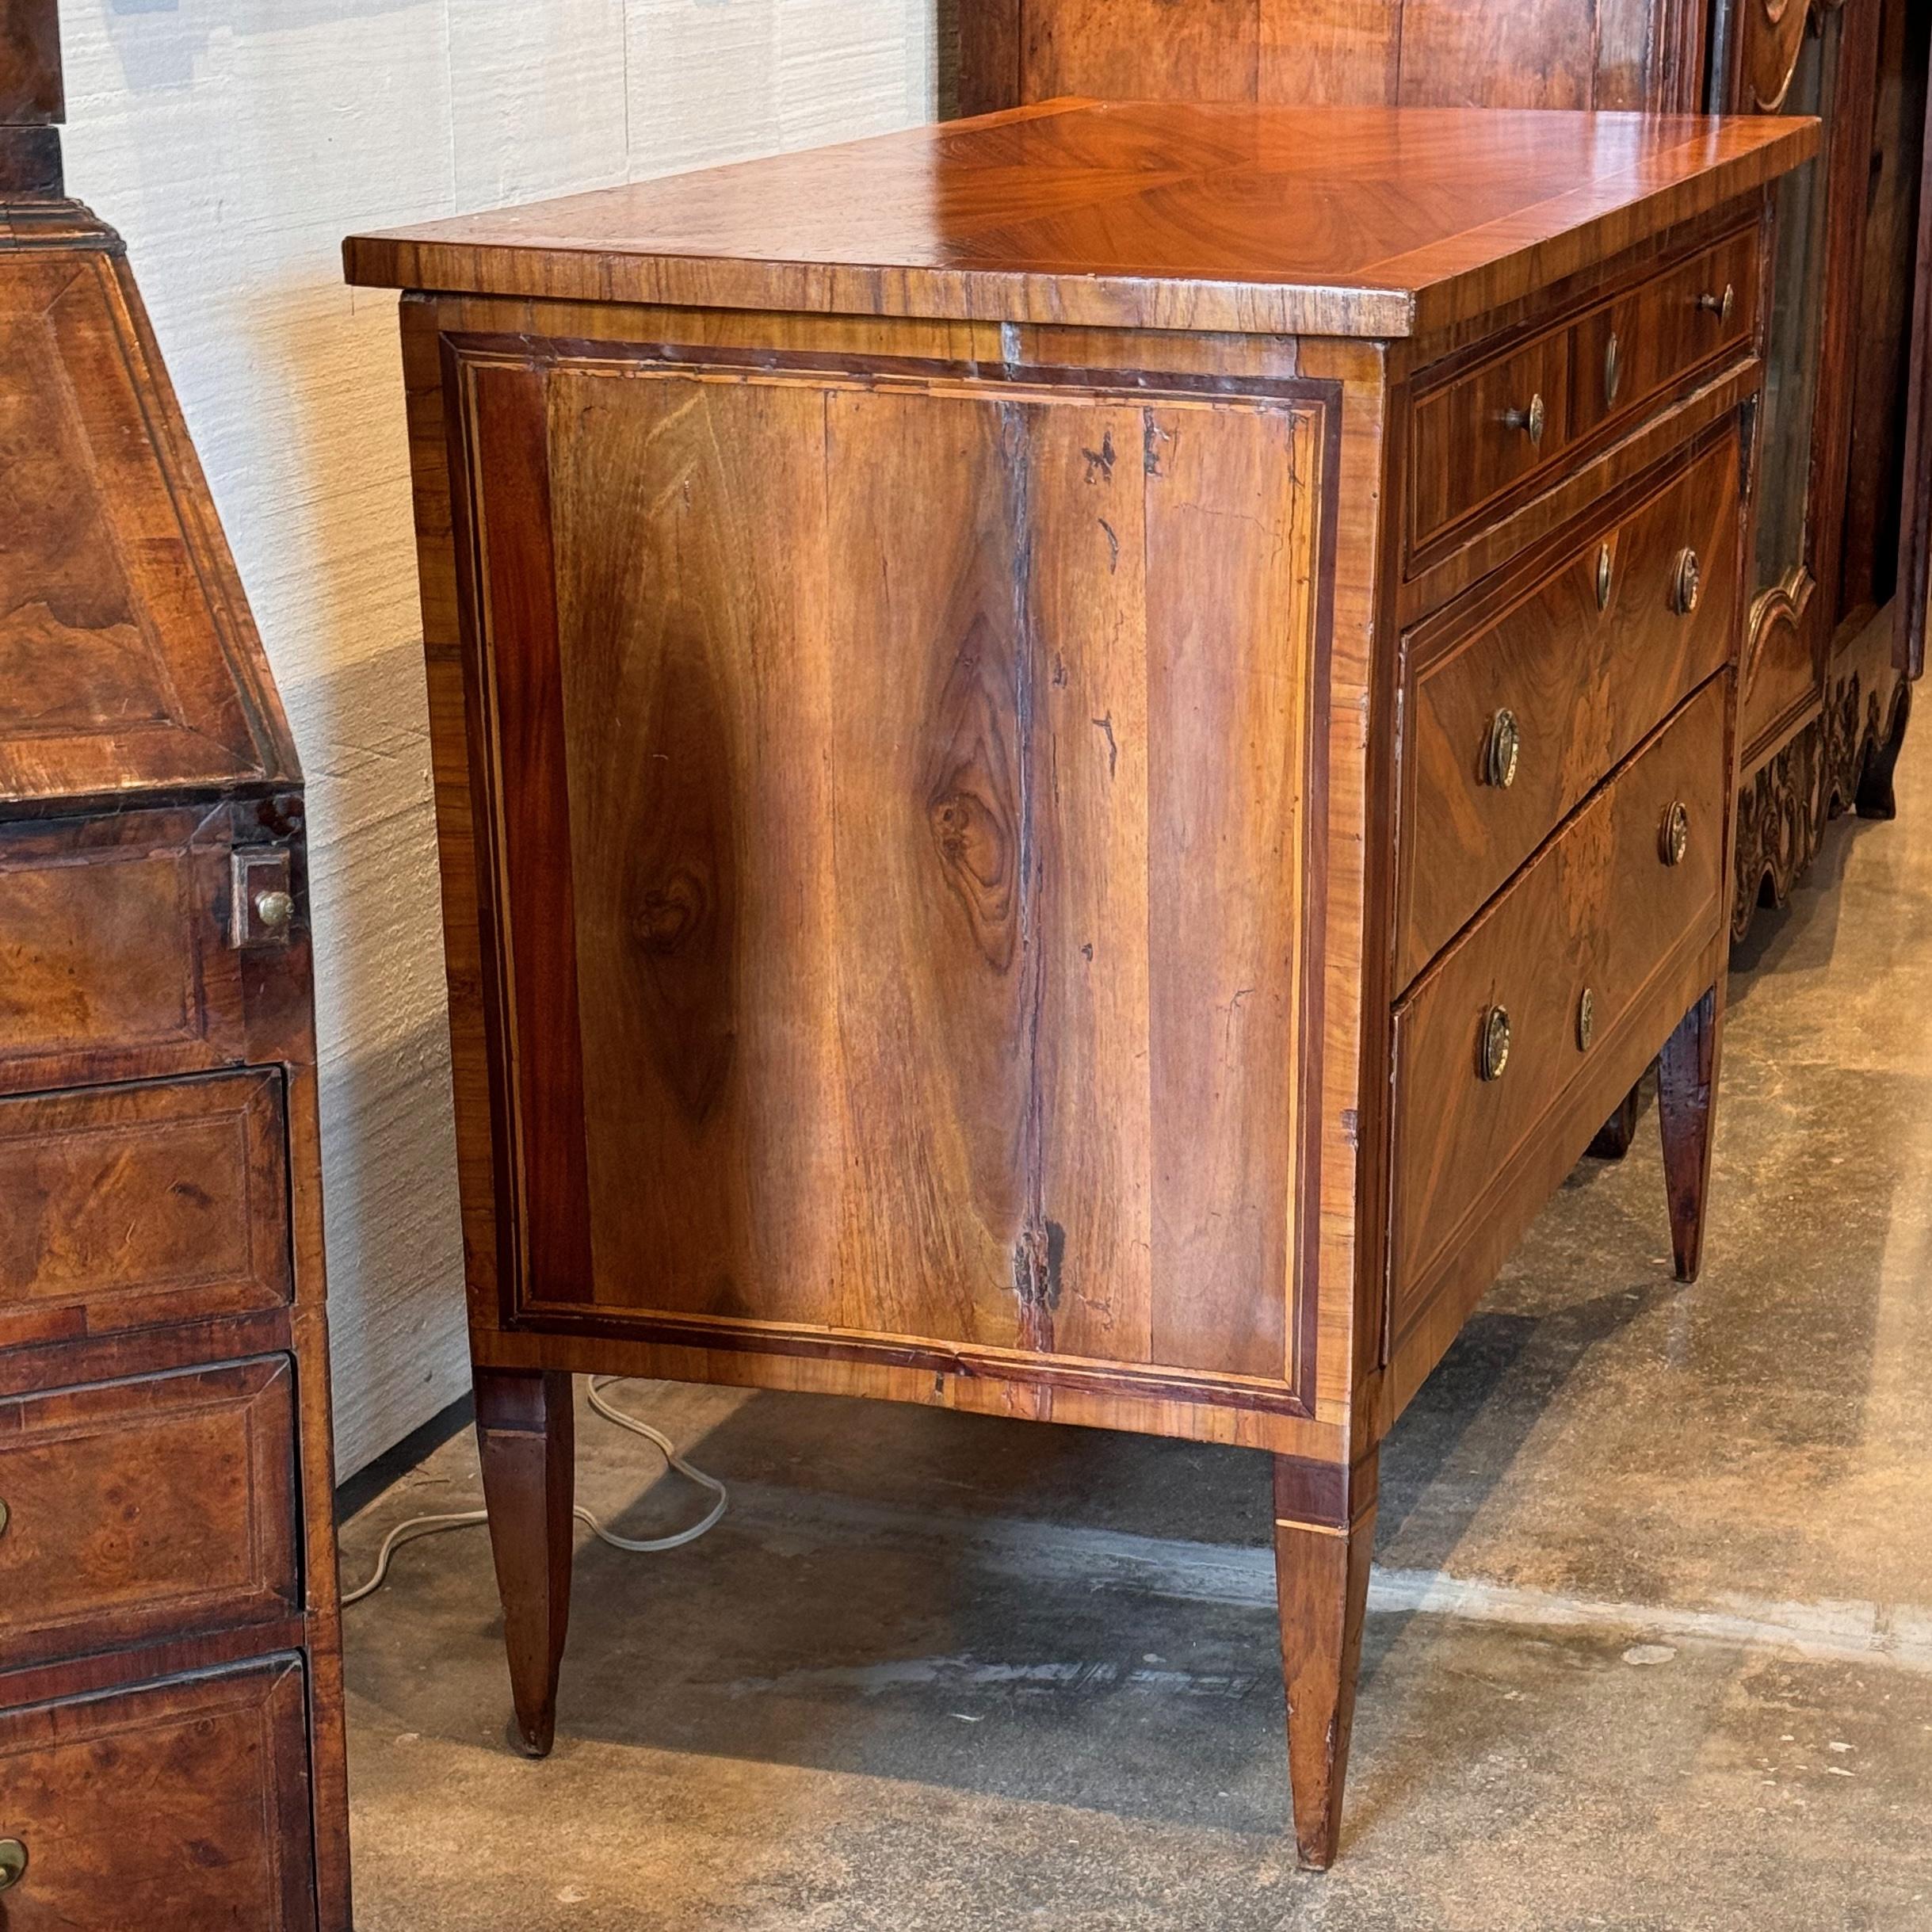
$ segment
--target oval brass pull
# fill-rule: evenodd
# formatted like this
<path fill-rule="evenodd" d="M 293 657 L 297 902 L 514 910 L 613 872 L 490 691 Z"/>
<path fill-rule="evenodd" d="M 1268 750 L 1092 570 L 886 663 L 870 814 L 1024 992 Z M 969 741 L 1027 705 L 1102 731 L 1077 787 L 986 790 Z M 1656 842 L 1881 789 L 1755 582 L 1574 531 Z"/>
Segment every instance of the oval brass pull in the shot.
<path fill-rule="evenodd" d="M 1509 788 L 1514 781 L 1520 764 L 1521 731 L 1514 713 L 1505 707 L 1494 715 L 1487 744 L 1484 772 L 1485 782 L 1500 788 Z"/>
<path fill-rule="evenodd" d="M 3 1499 L 0 1499 L 0 1537 L 5 1537 L 10 1518 L 10 1512 L 8 1505 Z"/>
<path fill-rule="evenodd" d="M 1620 338 L 1613 330 L 1609 337 L 1605 352 L 1604 384 L 1606 403 L 1613 405 L 1617 401 L 1621 386 L 1622 368 Z"/>
<path fill-rule="evenodd" d="M 1613 585 L 1613 560 L 1611 546 L 1606 542 L 1600 548 L 1596 578 L 1596 593 L 1600 611 L 1607 611 L 1611 598 Z"/>
<path fill-rule="evenodd" d="M 1701 588 L 1701 563 L 1695 549 L 1687 547 L 1680 553 L 1673 577 L 1671 594 L 1672 608 L 1681 616 L 1692 615 L 1698 607 Z"/>
<path fill-rule="evenodd" d="M 1506 427 L 1526 432 L 1533 445 L 1540 446 L 1543 440 L 1546 425 L 1546 405 L 1541 392 L 1534 395 L 1527 410 L 1513 409 L 1506 411 L 1502 420 Z"/>
<path fill-rule="evenodd" d="M 1735 304 L 1735 291 L 1734 284 L 1727 284 L 1720 296 L 1705 292 L 1698 296 L 1698 307 L 1701 311 L 1714 314 L 1722 326 L 1728 326 L 1733 317 Z"/>
<path fill-rule="evenodd" d="M 271 890 L 259 893 L 254 902 L 256 914 L 263 927 L 278 931 L 289 924 L 293 915 L 294 903 L 291 894 L 284 890 Z"/>
<path fill-rule="evenodd" d="M 10 1838 L 0 1840 L 0 1892 L 3 1892 L 18 1883 L 25 1873 L 29 1861 L 27 1848 L 21 1840 Z"/>
<path fill-rule="evenodd" d="M 1687 808 L 1680 800 L 1671 803 L 1663 817 L 1659 840 L 1659 854 L 1664 865 L 1674 867 L 1682 863 L 1688 851 L 1689 818 Z"/>
<path fill-rule="evenodd" d="M 1592 1043 L 1594 1029 L 1594 1003 L 1593 990 L 1586 987 L 1582 991 L 1578 1006 L 1576 1025 L 1577 1043 L 1579 1051 L 1587 1052 Z"/>
<path fill-rule="evenodd" d="M 1484 1017 L 1479 1044 L 1478 1068 L 1480 1077 L 1486 1082 L 1500 1079 L 1506 1068 L 1510 1052 L 1510 1025 L 1507 1010 L 1500 1006 L 1491 1006 Z"/>

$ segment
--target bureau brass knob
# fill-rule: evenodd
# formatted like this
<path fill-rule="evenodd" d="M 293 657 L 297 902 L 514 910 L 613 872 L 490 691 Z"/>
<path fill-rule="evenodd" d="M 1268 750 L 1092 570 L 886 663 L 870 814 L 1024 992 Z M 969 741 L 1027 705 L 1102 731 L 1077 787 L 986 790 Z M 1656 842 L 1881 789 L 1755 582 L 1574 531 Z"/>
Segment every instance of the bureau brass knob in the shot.
<path fill-rule="evenodd" d="M 1660 857 L 1667 866 L 1675 866 L 1682 863 L 1688 851 L 1689 816 L 1686 807 L 1679 801 L 1672 803 L 1664 815 L 1659 839 Z"/>
<path fill-rule="evenodd" d="M 1606 403 L 1614 404 L 1620 390 L 1622 370 L 1621 343 L 1617 334 L 1612 332 L 1608 339 L 1605 353 L 1604 385 Z"/>
<path fill-rule="evenodd" d="M 1693 548 L 1686 548 L 1680 553 L 1672 580 L 1671 601 L 1673 608 L 1682 617 L 1694 613 L 1700 602 L 1701 586 L 1701 563 Z"/>
<path fill-rule="evenodd" d="M 284 890 L 271 890 L 259 893 L 254 902 L 257 916 L 263 928 L 278 931 L 289 924 L 293 914 L 294 902 L 290 893 Z"/>
<path fill-rule="evenodd" d="M 1586 987 L 1581 993 L 1577 1011 L 1576 1034 L 1579 1050 L 1586 1052 L 1593 1041 L 1595 1020 L 1594 993 L 1592 989 Z"/>
<path fill-rule="evenodd" d="M 1720 296 L 1706 292 L 1698 297 L 1699 310 L 1714 314 L 1722 326 L 1728 326 L 1732 319 L 1735 305 L 1735 291 L 1734 284 L 1727 284 Z"/>
<path fill-rule="evenodd" d="M 29 1861 L 27 1847 L 20 1839 L 9 1838 L 0 1839 L 0 1893 L 6 1891 L 19 1882 L 26 1872 Z"/>
<path fill-rule="evenodd" d="M 1540 446 L 1543 440 L 1546 425 L 1546 407 L 1544 398 L 1540 392 L 1533 396 L 1527 410 L 1511 409 L 1506 412 L 1502 419 L 1506 427 L 1526 432 L 1533 445 Z"/>
<path fill-rule="evenodd" d="M 1521 738 L 1519 725 L 1513 712 L 1506 708 L 1498 710 L 1493 718 L 1487 743 L 1484 769 L 1485 782 L 1501 788 L 1508 788 L 1514 782 L 1520 763 Z"/>
<path fill-rule="evenodd" d="M 1596 581 L 1597 598 L 1600 611 L 1606 611 L 1610 602 L 1613 583 L 1613 558 L 1610 545 L 1606 542 L 1601 547 L 1598 563 Z"/>
<path fill-rule="evenodd" d="M 0 1537 L 5 1537 L 10 1518 L 10 1512 L 8 1506 L 3 1499 L 0 1499 Z"/>
<path fill-rule="evenodd" d="M 1510 1025 L 1506 1009 L 1492 1006 L 1485 1014 L 1479 1043 L 1478 1067 L 1480 1077 L 1486 1082 L 1496 1080 L 1502 1076 L 1509 1061 L 1511 1039 Z"/>

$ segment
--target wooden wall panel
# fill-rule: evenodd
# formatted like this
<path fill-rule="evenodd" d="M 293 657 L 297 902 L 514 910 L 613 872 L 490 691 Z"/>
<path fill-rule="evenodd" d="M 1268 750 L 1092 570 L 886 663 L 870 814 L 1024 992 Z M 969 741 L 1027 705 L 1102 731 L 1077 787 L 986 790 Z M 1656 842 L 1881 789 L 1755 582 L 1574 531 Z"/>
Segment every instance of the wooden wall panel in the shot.
<path fill-rule="evenodd" d="M 1022 0 L 1021 74 L 1027 100 L 1042 100 L 1067 94 L 1122 98 L 1153 97 L 1239 100 L 1254 98 L 1259 62 L 1260 33 L 1257 0 L 1189 0 L 1184 7 L 1164 0 Z"/>

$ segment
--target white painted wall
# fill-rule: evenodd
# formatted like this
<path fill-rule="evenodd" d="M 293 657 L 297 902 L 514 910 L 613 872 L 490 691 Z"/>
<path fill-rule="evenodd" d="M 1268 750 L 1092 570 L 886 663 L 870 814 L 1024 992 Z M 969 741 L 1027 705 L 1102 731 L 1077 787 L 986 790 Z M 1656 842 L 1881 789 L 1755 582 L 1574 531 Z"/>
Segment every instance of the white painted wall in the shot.
<path fill-rule="evenodd" d="M 932 118 L 937 60 L 933 0 L 65 0 L 70 189 L 123 231 L 281 688 L 310 782 L 323 1133 L 340 1473 L 349 1475 L 464 1391 L 466 1365 L 431 804 L 394 299 L 342 287 L 338 246 L 345 234 L 894 128 Z"/>

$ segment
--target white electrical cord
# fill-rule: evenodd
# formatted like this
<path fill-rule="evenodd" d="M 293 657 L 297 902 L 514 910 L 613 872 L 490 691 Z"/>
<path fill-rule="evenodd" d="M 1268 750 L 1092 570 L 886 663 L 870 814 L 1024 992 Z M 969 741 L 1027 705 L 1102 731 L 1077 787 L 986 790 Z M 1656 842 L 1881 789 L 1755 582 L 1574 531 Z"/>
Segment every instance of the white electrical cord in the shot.
<path fill-rule="evenodd" d="M 605 1544 L 628 1552 L 651 1553 L 668 1551 L 693 1542 L 713 1528 L 726 1511 L 729 1496 L 724 1483 L 685 1460 L 668 1437 L 651 1426 L 615 1407 L 604 1398 L 601 1390 L 628 1378 L 612 1376 L 590 1378 L 587 1399 L 595 1412 L 620 1427 L 651 1441 L 662 1452 L 672 1468 L 715 1494 L 716 1502 L 701 1521 L 681 1531 L 655 1539 L 629 1539 L 610 1531 L 589 1510 L 577 1506 L 573 1514 Z M 411 1518 L 391 1531 L 381 1545 L 372 1576 L 364 1584 L 341 1595 L 345 1609 L 373 1595 L 385 1583 L 394 1553 L 405 1544 L 427 1536 L 487 1522 L 487 1511 L 480 1510 Z"/>

